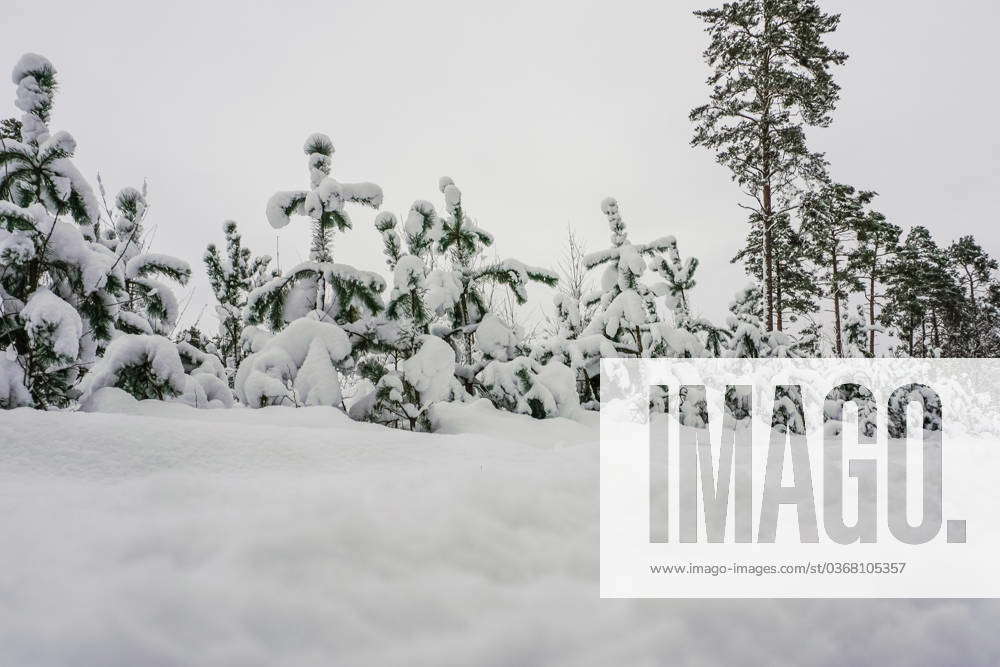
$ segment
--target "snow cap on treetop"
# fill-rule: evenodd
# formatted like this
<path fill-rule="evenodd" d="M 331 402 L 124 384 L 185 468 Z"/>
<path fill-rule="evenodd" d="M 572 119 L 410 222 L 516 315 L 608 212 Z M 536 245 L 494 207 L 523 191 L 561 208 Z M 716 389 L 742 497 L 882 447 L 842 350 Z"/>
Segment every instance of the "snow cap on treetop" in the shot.
<path fill-rule="evenodd" d="M 54 67 L 48 59 L 38 54 L 32 53 L 24 53 L 15 66 L 12 72 L 12 81 L 15 85 L 20 84 L 23 79 L 28 76 L 33 76 L 37 79 L 39 74 L 46 74 L 50 76 L 54 75 L 56 71 Z"/>
<path fill-rule="evenodd" d="M 120 209 L 126 216 L 133 220 L 141 216 L 145 208 L 145 198 L 135 187 L 125 187 L 119 191 L 116 197 L 116 207 Z"/>
<path fill-rule="evenodd" d="M 303 146 L 303 150 L 306 155 L 319 154 L 329 157 L 333 155 L 335 151 L 333 143 L 331 139 L 328 135 L 321 133 L 313 133 L 308 137 Z"/>
<path fill-rule="evenodd" d="M 378 214 L 375 219 L 375 227 L 380 233 L 395 228 L 397 224 L 397 218 L 392 212 L 384 211 Z"/>
<path fill-rule="evenodd" d="M 625 233 L 625 226 L 622 220 L 617 200 L 612 197 L 606 197 L 601 204 L 601 210 L 607 217 L 609 225 L 612 232 L 611 239 L 615 247 L 619 247 L 627 242 L 627 237 Z"/>
<path fill-rule="evenodd" d="M 439 180 L 439 188 L 445 197 L 446 204 L 450 209 L 454 209 L 461 204 L 461 192 L 450 177 L 442 176 Z"/>

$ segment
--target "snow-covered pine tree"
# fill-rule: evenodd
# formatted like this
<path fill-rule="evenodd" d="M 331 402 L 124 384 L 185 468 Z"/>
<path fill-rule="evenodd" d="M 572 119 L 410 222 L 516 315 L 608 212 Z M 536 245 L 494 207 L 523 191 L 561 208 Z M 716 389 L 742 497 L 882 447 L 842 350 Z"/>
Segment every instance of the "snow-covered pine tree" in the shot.
<path fill-rule="evenodd" d="M 554 287 L 559 277 L 548 269 L 531 266 L 512 258 L 496 261 L 484 260 L 482 251 L 493 243 L 493 236 L 481 228 L 464 210 L 461 192 L 450 177 L 443 177 L 438 181 L 448 212 L 441 220 L 441 233 L 435 250 L 450 259 L 450 276 L 437 274 L 442 285 L 458 284 L 458 294 L 444 290 L 443 301 L 453 300 L 450 306 L 444 308 L 450 319 L 451 331 L 445 334 L 445 338 L 462 340 L 461 361 L 456 371 L 469 391 L 488 397 L 497 407 L 542 418 L 556 415 L 578 404 L 573 373 L 563 366 L 567 374 L 559 374 L 558 363 L 543 367 L 525 355 L 529 351 L 522 347 L 519 333 L 493 315 L 485 287 L 491 284 L 508 289 L 520 306 L 527 302 L 527 286 L 531 281 Z"/>
<path fill-rule="evenodd" d="M 365 393 L 351 407 L 349 414 L 354 418 L 415 430 L 430 430 L 429 408 L 437 401 L 461 398 L 465 391 L 455 378 L 455 350 L 440 338 L 428 334 L 430 323 L 443 313 L 443 303 L 453 300 L 436 294 L 444 281 L 430 282 L 433 245 L 440 237 L 441 223 L 431 203 L 418 199 L 412 206 L 404 225 L 405 245 L 398 231 L 396 215 L 384 211 L 376 217 L 375 226 L 382 236 L 387 265 L 393 275 L 393 285 L 384 314 L 386 323 L 371 328 L 378 340 L 366 345 L 368 355 L 359 362 L 357 369 L 359 375 L 370 384 Z M 457 294 L 459 287 L 455 284 L 452 291 Z"/>
<path fill-rule="evenodd" d="M 376 217 L 375 226 L 382 236 L 387 265 L 393 275 L 393 286 L 385 311 L 388 319 L 399 323 L 402 348 L 402 354 L 415 350 L 415 337 L 428 333 L 430 323 L 443 312 L 443 306 L 451 298 L 434 293 L 446 282 L 442 280 L 428 280 L 432 271 L 430 267 L 433 262 L 433 244 L 440 239 L 442 228 L 441 221 L 430 201 L 417 200 L 411 207 L 404 225 L 405 243 L 408 253 L 402 252 L 403 241 L 396 230 L 397 220 L 393 214 L 385 212 Z"/>
<path fill-rule="evenodd" d="M 125 294 L 118 316 L 118 328 L 126 333 L 168 336 L 172 333 L 180 313 L 177 299 L 170 286 L 157 279 L 166 278 L 184 286 L 191 276 L 191 268 L 187 262 L 172 256 L 146 251 L 148 243 L 143 225 L 148 209 L 145 184 L 141 191 L 131 187 L 122 188 L 115 198 L 115 212 L 107 211 L 112 220 L 114 235 L 106 235 L 102 242 L 115 253 L 116 261 L 125 267 Z M 104 197 L 104 188 L 101 182 L 100 189 Z"/>
<path fill-rule="evenodd" d="M 588 255 L 584 260 L 589 270 L 607 264 L 601 279 L 600 289 L 584 298 L 584 305 L 598 304 L 597 311 L 583 333 L 584 336 L 599 334 L 607 338 L 620 355 L 636 357 L 706 357 L 705 348 L 693 333 L 664 321 L 656 303 L 657 294 L 641 280 L 647 269 L 647 256 L 657 265 L 661 264 L 659 254 L 677 247 L 674 237 L 663 237 L 646 244 L 633 244 L 629 240 L 617 201 L 611 196 L 602 201 L 601 209 L 607 218 L 611 233 L 612 248 Z"/>
<path fill-rule="evenodd" d="M 234 386 L 237 397 L 247 406 L 257 408 L 273 405 L 304 406 L 323 405 L 343 408 L 341 384 L 338 371 L 353 369 L 352 343 L 346 333 L 334 323 L 320 320 L 318 311 L 310 311 L 306 317 L 298 318 L 275 335 L 258 330 L 245 330 L 244 335 L 252 331 L 255 339 L 252 344 L 253 351 L 244 358 L 235 377 Z"/>
<path fill-rule="evenodd" d="M 179 313 L 171 289 L 152 277 L 160 274 L 182 283 L 191 275 L 189 266 L 176 258 L 143 252 L 142 222 L 146 209 L 145 194 L 128 187 L 116 197 L 116 214 L 104 205 L 112 230 L 101 230 L 101 210 L 93 191 L 70 161 L 76 144 L 66 132 L 52 133 L 48 127 L 56 84 L 54 67 L 41 56 L 26 54 L 14 68 L 13 79 L 17 87 L 17 106 L 24 112 L 20 124 L 6 123 L 0 147 L 0 265 L 0 347 L 7 347 L 3 381 L 7 405 L 27 402 L 41 408 L 65 406 L 78 397 L 84 400 L 103 387 L 117 387 L 140 397 L 171 398 L 207 403 L 202 383 L 185 374 L 176 345 L 158 334 L 170 333 Z M 77 386 L 85 368 L 91 368 L 82 385 Z M 102 359 L 96 355 L 106 346 Z"/>
<path fill-rule="evenodd" d="M 310 190 L 280 191 L 271 196 L 265 214 L 272 227 L 279 229 L 289 225 L 291 214 L 308 218 L 312 226 L 310 258 L 256 289 L 248 296 L 247 317 L 250 324 L 267 323 L 274 332 L 311 311 L 317 311 L 321 320 L 342 324 L 354 321 L 365 315 L 380 312 L 383 306 L 379 294 L 386 288 L 382 276 L 333 261 L 332 242 L 334 231 L 346 231 L 353 226 L 344 205 L 357 204 L 379 209 L 383 197 L 381 188 L 373 183 L 341 183 L 330 176 L 334 149 L 332 141 L 326 134 L 315 133 L 306 139 L 303 149 L 307 157 L 310 180 Z"/>
<path fill-rule="evenodd" d="M 597 303 L 592 301 L 586 308 L 581 306 L 585 296 L 591 292 L 591 285 L 585 260 L 588 253 L 571 228 L 568 232 L 567 245 L 559 265 L 560 278 L 558 291 L 552 299 L 555 312 L 546 335 L 533 345 L 531 356 L 545 365 L 554 359 L 575 371 L 577 382 L 577 392 L 582 408 L 593 410 L 599 409 L 598 391 L 600 376 L 600 358 L 617 356 L 613 344 L 601 334 L 582 335 L 593 316 Z"/>
<path fill-rule="evenodd" d="M 762 322 L 763 306 L 763 294 L 757 285 L 749 285 L 737 292 L 729 307 L 730 315 L 727 320 L 729 332 L 727 348 L 723 350 L 723 356 L 738 358 L 801 357 L 799 349 L 800 343 L 787 333 L 779 331 L 766 331 Z"/>
<path fill-rule="evenodd" d="M 433 335 L 424 334 L 418 336 L 412 343 L 413 351 L 407 358 L 393 357 L 394 367 L 390 367 L 374 356 L 361 361 L 358 366 L 359 374 L 372 384 L 371 392 L 353 404 L 349 413 L 355 419 L 363 419 L 397 427 L 403 426 L 411 430 L 430 431 L 432 427 L 429 410 L 435 403 L 454 399 L 456 390 L 461 391 L 455 380 L 455 350 L 441 339 Z"/>
<path fill-rule="evenodd" d="M 436 277 L 443 286 L 456 283 L 460 288 L 457 294 L 442 294 L 447 298 L 456 297 L 454 302 L 445 307 L 450 315 L 453 335 L 463 341 L 461 362 L 467 366 L 474 366 L 473 347 L 477 326 L 491 309 L 484 287 L 491 283 L 509 289 L 520 306 L 527 302 L 527 284 L 534 281 L 553 287 L 558 281 L 558 276 L 550 270 L 527 265 L 515 259 L 489 261 L 482 257 L 483 250 L 493 244 L 493 236 L 480 227 L 472 217 L 467 214 L 463 206 L 461 192 L 449 176 L 439 178 L 439 188 L 444 196 L 447 213 L 441 220 L 441 233 L 436 245 L 436 252 L 450 259 L 450 277 L 440 274 Z"/>
<path fill-rule="evenodd" d="M 95 229 L 99 219 L 99 205 L 92 189 L 72 162 L 77 143 L 68 132 L 62 131 L 52 133 L 48 125 L 53 107 L 56 88 L 56 70 L 45 57 L 27 52 L 20 59 L 13 70 L 12 79 L 17 88 L 15 105 L 23 112 L 18 128 L 11 124 L 0 144 L 0 166 L 4 167 L 0 180 L 0 197 L 23 207 L 39 202 L 54 216 L 69 216 L 83 228 L 83 235 L 89 240 L 96 238 Z"/>
<path fill-rule="evenodd" d="M 495 397 L 496 383 L 504 373 L 498 367 L 524 356 L 517 333 L 493 315 L 486 288 L 489 284 L 509 289 L 518 304 L 526 303 L 528 282 L 538 282 L 552 286 L 558 282 L 558 276 L 546 269 L 530 266 L 514 259 L 495 261 L 486 260 L 481 253 L 494 242 L 492 235 L 482 229 L 463 207 L 462 194 L 451 178 L 439 178 L 439 189 L 444 196 L 447 213 L 439 217 L 430 202 L 418 201 L 412 206 L 404 228 L 411 254 L 394 260 L 391 255 L 392 240 L 386 239 L 386 249 L 394 268 L 396 286 L 388 315 L 398 318 L 400 305 L 404 312 L 421 314 L 415 321 L 422 322 L 431 316 L 443 321 L 432 331 L 452 344 L 460 361 L 455 371 L 466 392 Z M 527 358 L 519 364 L 527 374 L 534 368 Z M 534 411 L 535 416 L 548 416 L 552 413 L 539 408 Z M 509 407 L 510 401 L 493 401 L 500 407 Z M 515 383 L 507 389 L 530 387 Z M 515 405 L 527 406 L 527 403 L 514 401 Z M 453 395 L 461 393 L 457 388 L 452 388 Z M 549 408 L 557 404 L 549 401 Z"/>
<path fill-rule="evenodd" d="M 762 307 L 762 295 L 760 289 L 755 285 L 748 285 L 736 293 L 729 306 L 730 315 L 727 321 L 731 333 L 730 337 L 731 345 L 729 351 L 729 356 L 737 358 L 758 358 L 765 355 L 761 354 L 765 349 L 763 326 L 761 321 Z"/>
<path fill-rule="evenodd" d="M 796 341 L 786 332 L 774 330 L 765 332 L 761 317 L 763 313 L 763 295 L 758 285 L 749 285 L 737 292 L 730 306 L 730 315 L 727 322 L 730 333 L 727 347 L 723 352 L 723 356 L 735 358 L 799 357 L 801 341 Z M 796 433 L 804 433 L 804 416 L 798 408 L 801 404 L 799 398 L 800 389 L 795 385 L 781 385 L 776 390 L 772 425 Z M 733 414 L 740 419 L 743 411 Z M 807 338 L 805 343 L 810 344 L 813 339 Z M 734 399 L 734 395 L 730 393 L 729 398 Z"/>
<path fill-rule="evenodd" d="M 826 437 L 841 435 L 845 418 L 845 403 L 853 402 L 857 408 L 858 432 L 869 438 L 875 436 L 878 428 L 878 414 L 877 405 L 871 392 L 862 385 L 851 383 L 846 383 L 832 389 L 825 399 L 824 406 L 824 429 Z M 857 319 L 863 328 L 865 326 L 863 310 L 859 310 Z M 866 342 L 862 337 L 861 342 L 863 346 Z"/>
<path fill-rule="evenodd" d="M 534 346 L 531 356 L 543 364 L 550 364 L 553 360 L 572 369 L 576 375 L 577 394 L 582 407 L 589 410 L 597 410 L 600 406 L 599 401 L 600 361 L 601 357 L 616 357 L 617 352 L 612 342 L 602 334 L 593 334 L 583 335 L 585 325 L 578 300 L 568 293 L 559 291 L 553 298 L 557 328 L 555 332 L 541 340 Z"/>
<path fill-rule="evenodd" d="M 462 400 L 473 394 L 489 397 L 498 407 L 519 410 L 542 418 L 570 408 L 557 388 L 558 400 L 547 387 L 554 375 L 526 357 L 518 334 L 491 312 L 486 287 L 491 283 L 510 290 L 519 304 L 527 300 L 526 286 L 530 280 L 552 285 L 558 280 L 552 272 L 514 260 L 484 261 L 482 251 L 494 241 L 462 208 L 461 193 L 450 178 L 443 177 L 439 183 L 449 213 L 440 217 L 431 203 L 420 199 L 412 205 L 400 234 L 395 216 L 384 212 L 375 219 L 394 282 L 384 315 L 389 325 L 372 327 L 381 344 L 368 346 L 372 353 L 360 362 L 357 370 L 373 385 L 371 391 L 352 406 L 352 416 L 417 428 L 427 428 L 426 414 L 433 401 Z M 431 370 L 425 359 L 439 359 L 437 367 L 449 369 L 447 381 L 442 373 L 429 382 L 436 390 L 429 393 L 418 386 Z M 517 365 L 520 381 L 509 381 L 508 364 Z M 452 351 L 449 358 L 441 344 Z M 547 397 L 535 403 L 535 395 Z M 548 374 L 545 380 L 538 379 L 542 372 Z"/>
<path fill-rule="evenodd" d="M 6 123 L 0 147 L 0 350 L 6 350 L 0 381 L 0 405 L 7 407 L 29 404 L 41 408 L 65 406 L 76 396 L 75 386 L 83 369 L 93 362 L 99 342 L 111 339 L 117 317 L 119 297 L 124 287 L 124 268 L 107 248 L 94 241 L 100 212 L 92 190 L 71 162 L 76 143 L 67 132 L 52 133 L 48 127 L 56 85 L 55 68 L 42 56 L 27 53 L 16 63 L 12 78 L 17 87 L 17 105 L 24 113 L 19 123 Z"/>
<path fill-rule="evenodd" d="M 103 182 L 98 178 L 101 194 L 110 223 L 108 230 L 98 234 L 101 244 L 112 252 L 116 263 L 124 267 L 124 281 L 114 339 L 83 383 L 84 394 L 81 398 L 83 407 L 103 389 L 113 386 L 139 399 L 175 400 L 200 408 L 227 408 L 233 406 L 233 397 L 221 359 L 203 343 L 199 342 L 200 332 L 193 326 L 178 335 L 176 342 L 169 339 L 175 329 L 180 313 L 177 299 L 170 286 L 157 278 L 166 278 L 182 285 L 187 283 L 192 271 L 186 262 L 172 256 L 149 252 L 144 223 L 149 209 L 145 184 L 141 190 L 130 187 L 123 188 L 115 197 L 113 211 L 108 204 Z"/>
<path fill-rule="evenodd" d="M 730 333 L 726 329 L 718 327 L 705 318 L 694 316 L 691 311 L 690 292 L 696 286 L 695 274 L 699 264 L 698 259 L 693 257 L 682 261 L 675 237 L 666 237 L 670 244 L 664 255 L 655 255 L 649 262 L 650 269 L 665 281 L 651 286 L 655 294 L 664 295 L 666 308 L 671 312 L 674 324 L 696 335 L 709 354 L 719 357 Z"/>
<path fill-rule="evenodd" d="M 649 244 L 636 245 L 629 242 L 625 224 L 620 214 L 618 203 L 613 197 L 607 197 L 600 206 L 610 226 L 612 247 L 607 250 L 590 254 L 583 260 L 589 270 L 605 264 L 609 264 L 601 277 L 600 289 L 584 297 L 584 305 L 600 304 L 584 334 L 601 333 L 614 343 L 617 352 L 623 355 L 639 357 L 645 355 L 647 347 L 644 343 L 649 337 L 643 331 L 659 320 L 655 303 L 655 294 L 640 279 L 647 269 L 646 257 L 665 251 L 670 245 L 671 237 L 664 237 Z"/>
<path fill-rule="evenodd" d="M 275 229 L 286 227 L 292 214 L 308 218 L 312 225 L 311 258 L 250 292 L 244 312 L 247 323 L 240 340 L 250 351 L 238 369 L 234 383 L 238 397 L 253 408 L 276 404 L 303 405 L 329 405 L 344 408 L 339 372 L 354 370 L 357 357 L 378 341 L 376 317 L 384 308 L 380 295 L 385 289 L 385 282 L 378 274 L 333 261 L 332 237 L 335 230 L 344 231 L 352 226 L 344 205 L 354 203 L 379 208 L 382 201 L 381 187 L 371 183 L 342 184 L 330 175 L 334 148 L 329 136 L 317 133 L 307 138 L 304 147 L 310 175 L 310 190 L 277 192 L 269 200 L 266 211 L 268 221 Z M 270 334 L 257 327 L 264 323 L 272 330 Z"/>
<path fill-rule="evenodd" d="M 654 256 L 649 263 L 652 271 L 660 275 L 664 282 L 666 305 L 674 314 L 675 318 L 681 321 L 690 316 L 690 309 L 688 301 L 688 294 L 696 283 L 694 276 L 698 266 L 698 259 L 692 257 L 682 262 L 675 237 L 666 237 L 668 245 L 663 254 Z"/>
<path fill-rule="evenodd" d="M 841 326 L 843 334 L 843 357 L 856 358 L 869 356 L 868 351 L 869 327 L 862 307 L 858 305 L 854 313 L 849 312 L 844 314 Z"/>
<path fill-rule="evenodd" d="M 234 374 L 244 356 L 241 344 L 241 340 L 245 323 L 243 310 L 246 306 L 249 293 L 269 280 L 278 277 L 277 271 L 270 272 L 271 257 L 267 255 L 254 256 L 250 249 L 244 246 L 236 222 L 229 220 L 222 225 L 227 247 L 223 254 L 214 243 L 207 246 L 203 258 L 214 295 L 218 303 L 215 308 L 219 324 L 217 339 L 219 352 L 230 372 Z"/>

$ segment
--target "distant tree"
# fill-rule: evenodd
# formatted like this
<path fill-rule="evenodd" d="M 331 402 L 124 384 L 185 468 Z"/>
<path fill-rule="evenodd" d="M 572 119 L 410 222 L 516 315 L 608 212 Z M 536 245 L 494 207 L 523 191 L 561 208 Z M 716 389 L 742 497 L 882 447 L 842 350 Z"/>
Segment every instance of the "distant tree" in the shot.
<path fill-rule="evenodd" d="M 999 333 L 997 329 L 998 319 L 997 296 L 1000 296 L 1000 289 L 993 279 L 993 273 L 998 267 L 997 261 L 986 253 L 973 236 L 963 236 L 952 244 L 947 250 L 951 271 L 963 297 L 962 304 L 944 345 L 944 353 L 950 356 L 973 357 L 987 357 L 996 354 Z"/>
<path fill-rule="evenodd" d="M 876 193 L 868 191 L 858 191 L 852 186 L 834 183 L 828 183 L 818 190 L 805 196 L 800 212 L 802 220 L 801 232 L 806 242 L 806 252 L 818 267 L 817 279 L 823 290 L 823 296 L 831 300 L 835 330 L 835 351 L 838 356 L 843 356 L 845 351 L 843 328 L 845 319 L 842 307 L 852 294 L 862 290 L 861 269 L 858 253 L 860 244 L 859 239 L 864 236 L 870 220 L 868 208 Z"/>
<path fill-rule="evenodd" d="M 874 211 L 870 211 L 856 254 L 856 263 L 864 284 L 865 296 L 867 309 L 868 349 L 869 356 L 876 356 L 876 337 L 881 319 L 880 314 L 886 297 L 884 288 L 889 276 L 890 264 L 897 251 L 901 232 L 899 227 L 887 221 L 883 215 Z"/>
<path fill-rule="evenodd" d="M 689 116 L 696 126 L 692 144 L 710 149 L 750 198 L 751 224 L 759 229 L 762 260 L 757 278 L 763 283 L 766 330 L 783 329 L 781 294 L 775 273 L 775 226 L 780 224 L 780 216 L 796 206 L 800 179 L 817 177 L 825 168 L 822 156 L 807 149 L 804 128 L 828 126 L 839 95 L 839 87 L 833 80 L 830 67 L 844 63 L 848 56 L 825 45 L 824 37 L 836 30 L 840 16 L 823 13 L 814 0 L 735 0 L 715 9 L 694 12 L 704 22 L 711 41 L 703 56 L 712 70 L 707 82 L 711 88 L 709 103 L 693 109 Z"/>
<path fill-rule="evenodd" d="M 972 236 L 963 236 L 949 247 L 947 251 L 959 283 L 967 294 L 970 303 L 973 309 L 977 308 L 977 303 L 983 293 L 987 291 L 992 279 L 992 272 L 998 269 L 998 262 L 988 255 Z"/>
<path fill-rule="evenodd" d="M 925 227 L 917 226 L 909 231 L 888 269 L 889 283 L 885 313 L 885 319 L 894 326 L 899 338 L 904 342 L 908 356 L 934 356 L 939 353 L 944 329 L 959 322 L 963 298 L 961 290 L 950 271 L 948 254 L 939 247 Z"/>

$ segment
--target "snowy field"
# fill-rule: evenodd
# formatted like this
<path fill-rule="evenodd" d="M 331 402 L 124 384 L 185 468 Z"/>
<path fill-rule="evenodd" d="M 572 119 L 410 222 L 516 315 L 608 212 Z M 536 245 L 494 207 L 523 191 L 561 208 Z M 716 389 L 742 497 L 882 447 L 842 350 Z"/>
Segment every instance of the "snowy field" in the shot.
<path fill-rule="evenodd" d="M 0 413 L 0 665 L 423 665 L 900 664 L 998 664 L 1000 606 L 991 602 L 936 601 L 601 601 L 598 596 L 598 456 L 596 416 L 583 423 L 560 419 L 541 421 L 495 411 L 487 404 L 440 406 L 435 418 L 442 434 L 412 434 L 350 421 L 332 408 L 196 411 L 180 404 L 124 402 L 111 413 L 48 413 L 24 409 Z"/>

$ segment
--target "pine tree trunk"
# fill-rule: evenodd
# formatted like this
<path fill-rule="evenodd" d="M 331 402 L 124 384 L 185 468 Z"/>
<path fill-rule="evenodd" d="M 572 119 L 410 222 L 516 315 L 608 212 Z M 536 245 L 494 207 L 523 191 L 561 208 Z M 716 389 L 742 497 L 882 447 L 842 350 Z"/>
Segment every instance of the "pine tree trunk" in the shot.
<path fill-rule="evenodd" d="M 976 303 L 974 287 L 974 280 L 967 266 L 966 265 L 965 270 L 969 281 L 970 293 L 970 301 L 974 311 L 976 309 Z"/>
<path fill-rule="evenodd" d="M 908 335 L 908 353 L 911 358 L 914 354 L 914 348 L 915 344 L 914 340 L 915 330 L 915 323 L 913 317 L 911 313 L 909 320 Z"/>
<path fill-rule="evenodd" d="M 764 186 L 763 202 L 764 206 L 764 232 L 763 236 L 765 275 L 765 284 L 767 316 L 767 331 L 773 331 L 775 326 L 774 282 L 773 273 L 773 244 L 771 224 L 772 209 L 771 198 L 771 187 L 769 183 Z"/>
<path fill-rule="evenodd" d="M 775 278 L 776 306 L 775 305 L 776 317 L 776 328 L 779 332 L 783 330 L 783 312 L 784 308 L 783 304 L 782 273 L 781 262 L 780 257 L 775 257 L 775 264 L 774 268 Z"/>
<path fill-rule="evenodd" d="M 460 300 L 460 311 L 462 319 L 464 344 L 466 357 L 466 363 L 470 365 L 472 364 L 472 336 L 467 330 L 469 322 L 468 308 L 465 295 L 463 294 Z"/>
<path fill-rule="evenodd" d="M 761 136 L 761 173 L 763 177 L 763 190 L 762 195 L 764 231 L 763 238 L 765 285 L 767 308 L 767 328 L 769 332 L 774 330 L 775 322 L 774 286 L 773 275 L 773 255 L 772 220 L 773 213 L 772 196 L 770 138 L 770 116 L 771 100 L 769 90 L 757 91 L 763 111 L 760 118 Z M 771 55 L 770 48 L 766 48 L 763 57 L 761 80 L 770 83 L 770 64 Z M 769 4 L 764 2 L 763 9 L 764 33 L 765 37 L 770 34 L 771 17 Z"/>
<path fill-rule="evenodd" d="M 841 326 L 841 320 L 839 290 L 838 267 L 836 245 L 834 243 L 834 250 L 832 254 L 832 267 L 831 281 L 835 323 L 835 332 L 836 350 L 838 357 L 843 357 L 843 348 Z"/>
<path fill-rule="evenodd" d="M 875 305 L 876 295 L 875 291 L 876 287 L 875 272 L 873 270 L 869 277 L 869 352 L 872 357 L 875 357 Z"/>

